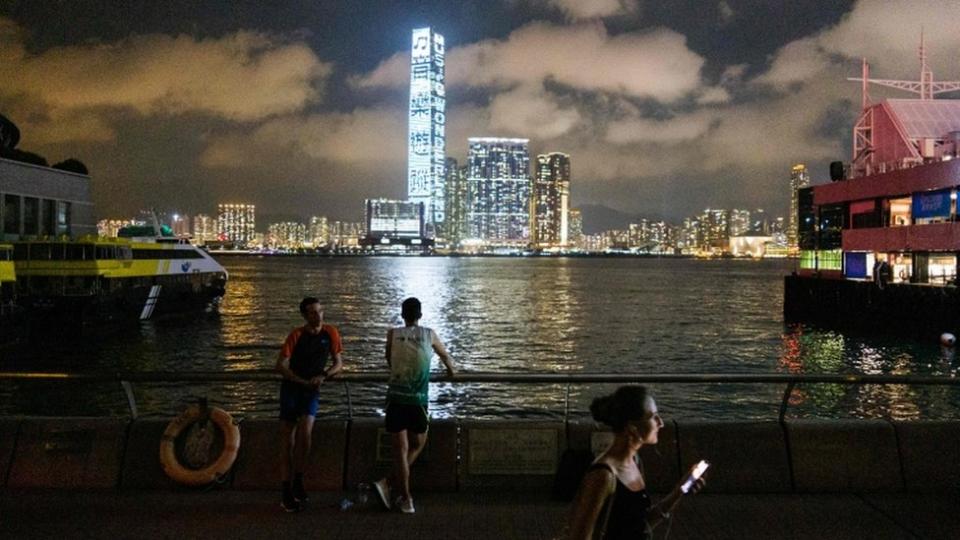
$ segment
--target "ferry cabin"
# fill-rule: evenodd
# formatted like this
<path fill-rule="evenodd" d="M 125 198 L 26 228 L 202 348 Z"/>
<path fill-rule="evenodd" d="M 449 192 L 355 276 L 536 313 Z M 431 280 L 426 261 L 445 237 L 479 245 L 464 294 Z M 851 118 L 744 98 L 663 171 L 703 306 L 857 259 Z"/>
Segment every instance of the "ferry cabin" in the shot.
<path fill-rule="evenodd" d="M 9 244 L 0 244 L 0 317 L 5 316 L 12 313 L 15 303 L 16 280 L 15 267 L 12 257 L 13 251 L 13 246 Z"/>
<path fill-rule="evenodd" d="M 155 313 L 166 313 L 215 308 L 224 294 L 227 276 L 225 270 L 205 252 L 185 242 L 131 242 L 124 239 L 99 239 L 84 241 L 29 241 L 15 243 L 13 249 L 19 295 L 26 307 L 34 309 L 66 309 L 66 315 L 95 320 L 112 320 L 118 318 L 150 318 Z"/>

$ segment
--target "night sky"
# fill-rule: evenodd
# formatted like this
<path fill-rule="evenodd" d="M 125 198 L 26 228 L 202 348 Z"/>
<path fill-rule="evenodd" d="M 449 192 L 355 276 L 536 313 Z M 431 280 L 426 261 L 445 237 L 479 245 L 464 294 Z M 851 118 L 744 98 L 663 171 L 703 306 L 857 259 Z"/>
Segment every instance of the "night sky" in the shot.
<path fill-rule="evenodd" d="M 529 137 L 533 154 L 558 150 L 571 154 L 573 205 L 591 208 L 602 205 L 633 216 L 675 221 L 709 207 L 764 208 L 772 215 L 786 214 L 790 165 L 807 162 L 815 181 L 826 179 L 828 161 L 850 158 L 850 127 L 860 107 L 859 85 L 844 78 L 858 76 L 861 55 L 871 61 L 873 78 L 918 78 L 917 44 L 923 27 L 936 80 L 960 79 L 955 50 L 960 50 L 960 2 L 891 2 L 712 0 L 671 1 L 611 0 L 346 1 L 0 0 L 0 111 L 21 128 L 20 149 L 40 153 L 52 163 L 74 156 L 90 167 L 99 217 L 128 217 L 141 208 L 213 214 L 217 202 L 250 202 L 258 205 L 258 221 L 326 215 L 334 219 L 361 220 L 364 197 L 406 197 L 408 44 L 412 28 L 431 25 L 447 39 L 448 156 L 464 161 L 467 136 Z M 873 97 L 911 97 L 876 87 Z"/>

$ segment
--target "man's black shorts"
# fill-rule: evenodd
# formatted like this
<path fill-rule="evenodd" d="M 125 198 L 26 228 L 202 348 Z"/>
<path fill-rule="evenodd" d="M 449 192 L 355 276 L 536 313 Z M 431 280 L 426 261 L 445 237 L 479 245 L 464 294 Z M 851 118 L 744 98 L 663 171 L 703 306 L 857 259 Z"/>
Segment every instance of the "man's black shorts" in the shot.
<path fill-rule="evenodd" d="M 429 425 L 429 418 L 427 406 L 423 405 L 417 405 L 393 403 L 388 403 L 386 411 L 386 418 L 385 425 L 387 432 L 396 433 L 406 430 L 419 434 L 426 433 Z"/>

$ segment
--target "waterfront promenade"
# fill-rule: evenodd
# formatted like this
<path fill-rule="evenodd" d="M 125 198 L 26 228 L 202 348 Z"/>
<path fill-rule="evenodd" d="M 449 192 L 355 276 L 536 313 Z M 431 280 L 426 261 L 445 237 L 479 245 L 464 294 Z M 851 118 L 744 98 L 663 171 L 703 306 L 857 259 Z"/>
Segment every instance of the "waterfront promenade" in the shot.
<path fill-rule="evenodd" d="M 495 492 L 420 493 L 416 496 L 417 514 L 405 515 L 382 510 L 373 495 L 365 506 L 339 510 L 340 493 L 318 493 L 303 512 L 290 515 L 280 510 L 277 493 L 271 491 L 147 492 L 99 493 L 32 491 L 0 491 L 0 538 L 274 538 L 279 537 L 328 539 L 427 540 L 453 538 L 475 539 L 550 539 L 559 533 L 567 513 L 567 503 L 552 501 L 545 495 L 503 490 Z M 703 494 L 686 500 L 676 514 L 669 539 L 862 539 L 954 539 L 960 537 L 960 498 L 957 494 Z M 662 538 L 665 530 L 662 526 L 655 537 Z"/>

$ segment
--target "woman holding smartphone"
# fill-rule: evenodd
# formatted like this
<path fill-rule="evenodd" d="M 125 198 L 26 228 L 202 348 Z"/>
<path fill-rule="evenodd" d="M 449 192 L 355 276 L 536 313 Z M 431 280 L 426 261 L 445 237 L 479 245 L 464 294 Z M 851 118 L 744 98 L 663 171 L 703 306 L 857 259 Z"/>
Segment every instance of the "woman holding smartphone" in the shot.
<path fill-rule="evenodd" d="M 642 466 L 637 457 L 638 451 L 645 445 L 652 445 L 658 443 L 658 433 L 664 424 L 658 413 L 655 402 L 644 386 L 622 386 L 612 395 L 595 399 L 590 407 L 594 420 L 613 427 L 614 443 L 593 462 L 584 478 L 574 502 L 567 536 L 572 539 L 645 539 L 652 538 L 653 528 L 668 520 L 684 494 L 694 494 L 706 484 L 701 475 L 706 464 L 699 466 L 698 478 L 691 479 L 690 475 L 657 504 L 653 506 L 647 491 Z"/>

